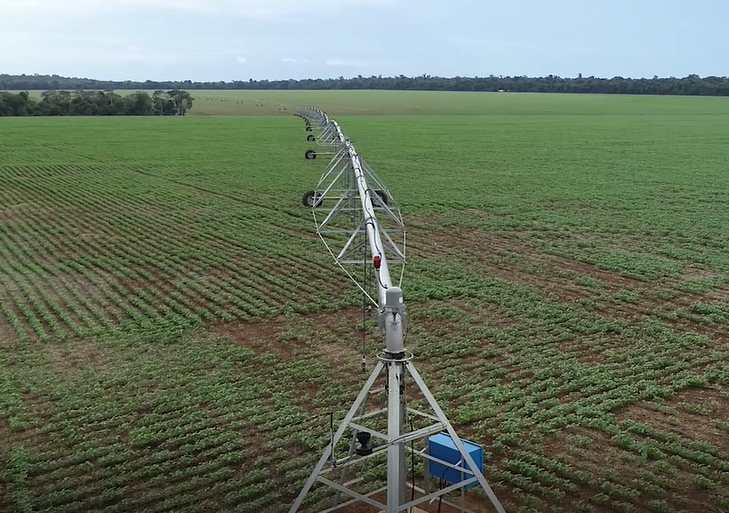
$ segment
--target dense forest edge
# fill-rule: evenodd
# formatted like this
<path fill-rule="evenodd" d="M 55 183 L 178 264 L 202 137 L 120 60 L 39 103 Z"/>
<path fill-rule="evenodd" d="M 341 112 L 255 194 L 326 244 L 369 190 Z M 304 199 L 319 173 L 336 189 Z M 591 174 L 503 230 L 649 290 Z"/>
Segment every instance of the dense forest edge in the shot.
<path fill-rule="evenodd" d="M 682 78 L 671 77 L 667 78 L 626 78 L 620 77 L 606 78 L 577 76 L 573 79 L 551 75 L 544 77 L 508 76 L 464 77 L 447 78 L 427 75 L 408 77 L 402 75 L 395 77 L 372 76 L 366 77 L 289 80 L 240 80 L 211 82 L 175 81 L 109 81 L 81 78 L 71 78 L 54 75 L 14 75 L 0 74 L 0 90 L 24 91 L 35 90 L 51 91 L 66 90 L 170 90 L 178 89 L 195 90 L 354 90 L 358 89 L 379 90 L 477 91 L 491 91 L 564 93 L 678 95 L 729 96 L 729 78 L 714 76 L 701 77 L 693 74 Z"/>
<path fill-rule="evenodd" d="M 26 91 L 18 93 L 0 92 L 0 116 L 113 116 L 117 115 L 134 116 L 160 116 L 183 115 L 193 106 L 193 98 L 187 91 L 176 89 L 166 91 L 157 90 L 151 95 L 143 91 L 125 95 L 120 95 L 112 91 L 44 91 L 38 101 Z"/>

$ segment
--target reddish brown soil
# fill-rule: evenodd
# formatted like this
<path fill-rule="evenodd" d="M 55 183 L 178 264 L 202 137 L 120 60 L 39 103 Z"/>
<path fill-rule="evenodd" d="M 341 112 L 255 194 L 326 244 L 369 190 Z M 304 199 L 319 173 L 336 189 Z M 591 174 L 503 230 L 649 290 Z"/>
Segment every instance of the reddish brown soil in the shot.
<path fill-rule="evenodd" d="M 646 424 L 660 430 L 679 435 L 687 440 L 712 443 L 724 453 L 720 457 L 725 460 L 729 459 L 729 436 L 717 426 L 717 419 L 729 419 L 729 403 L 718 388 L 691 388 L 679 392 L 660 406 L 654 403 L 647 402 L 631 405 L 616 412 L 617 421 L 630 420 Z M 613 472 L 615 482 L 629 486 L 640 479 L 642 472 L 654 472 L 653 461 L 642 461 L 638 458 L 627 458 L 627 453 L 617 445 L 610 435 L 594 429 L 576 428 L 563 431 L 559 436 L 546 439 L 542 445 L 546 457 L 554 458 L 560 455 L 567 457 L 567 463 L 575 469 L 586 472 L 598 478 L 611 480 L 607 472 Z M 671 478 L 672 489 L 688 501 L 686 508 L 691 511 L 716 511 L 716 504 L 710 499 L 708 491 L 699 488 L 692 482 L 696 473 L 690 468 L 676 468 Z M 697 414 L 686 410 L 686 405 L 713 404 L 716 408 L 710 416 Z M 586 501 L 601 493 L 600 489 L 582 486 L 576 496 Z M 580 448 L 570 444 L 569 439 L 576 434 L 590 439 L 590 443 Z M 648 502 L 656 498 L 647 494 L 636 503 L 643 510 L 649 511 Z M 611 511 L 603 510 L 592 502 L 597 511 Z"/>
<path fill-rule="evenodd" d="M 729 460 L 729 433 L 718 425 L 717 419 L 729 420 L 729 399 L 723 396 L 720 388 L 689 388 L 680 391 L 659 407 L 656 403 L 643 402 L 631 405 L 616 412 L 618 419 L 623 420 L 632 420 L 650 425 L 660 430 L 679 435 L 688 440 L 711 443 L 723 451 Z M 702 414 L 696 411 L 694 407 L 707 408 L 707 414 Z"/>
<path fill-rule="evenodd" d="M 525 235 L 521 239 L 518 235 L 491 233 L 467 227 L 432 228 L 438 223 L 420 220 L 408 233 L 409 254 L 411 259 L 430 258 L 451 259 L 486 276 L 534 288 L 563 302 L 590 301 L 593 308 L 612 317 L 624 319 L 630 322 L 647 315 L 654 316 L 678 331 L 690 331 L 705 335 L 722 344 L 729 344 L 727 325 L 681 316 L 678 311 L 687 311 L 693 303 L 700 302 L 723 304 L 729 296 L 729 285 L 713 289 L 700 294 L 687 292 L 681 288 L 682 281 L 692 277 L 713 277 L 715 272 L 690 265 L 681 278 L 669 277 L 654 281 L 640 280 L 588 263 L 545 252 Z M 627 291 L 637 294 L 638 300 L 634 303 L 615 299 L 614 294 Z M 589 285 L 579 283 L 586 278 L 595 281 Z"/>
<path fill-rule="evenodd" d="M 362 311 L 356 307 L 333 312 L 328 311 L 292 318 L 281 316 L 272 319 L 241 322 L 219 323 L 211 329 L 212 333 L 230 338 L 234 344 L 246 347 L 258 352 L 272 352 L 287 360 L 297 356 L 302 356 L 322 358 L 333 366 L 341 365 L 344 360 L 351 360 L 357 358 L 356 344 L 361 335 L 358 329 L 362 321 Z M 295 344 L 287 343 L 288 338 L 295 339 Z"/>
<path fill-rule="evenodd" d="M 412 230 L 409 234 L 409 248 L 413 257 L 457 257 L 458 261 L 489 276 L 534 287 L 557 296 L 566 301 L 592 296 L 592 289 L 574 284 L 574 278 L 565 274 L 586 276 L 598 280 L 605 291 L 614 292 L 627 288 L 643 288 L 647 283 L 602 269 L 594 265 L 569 259 L 556 255 L 539 251 L 532 243 L 526 240 L 486 232 L 471 228 L 454 227 L 447 230 Z"/>
<path fill-rule="evenodd" d="M 487 498 L 476 497 L 472 494 L 467 493 L 464 500 L 464 507 L 476 513 L 489 513 L 497 511 Z M 361 503 L 341 507 L 336 513 L 376 513 L 383 510 Z M 424 503 L 414 508 L 412 513 L 437 513 L 439 510 L 438 500 L 431 504 Z M 440 513 L 457 513 L 461 511 L 460 508 L 456 508 L 443 503 L 440 508 Z M 456 504 L 460 504 L 460 495 L 452 493 L 444 495 L 444 499 Z M 381 503 L 385 503 L 387 499 L 384 493 L 375 495 L 373 498 Z M 416 491 L 415 498 L 419 498 L 423 495 Z M 411 497 L 410 492 L 408 494 L 408 501 Z M 502 501 L 501 496 L 498 500 Z"/>
<path fill-rule="evenodd" d="M 107 364 L 106 360 L 103 354 L 90 339 L 81 339 L 65 343 L 49 342 L 46 347 L 50 357 L 52 367 L 56 371 L 64 373 L 72 373 L 82 369 L 92 369 L 97 370 L 106 368 Z"/>
<path fill-rule="evenodd" d="M 5 319 L 4 316 L 0 315 L 0 348 L 7 347 L 10 343 L 15 337 L 14 331 L 10 325 Z"/>
<path fill-rule="evenodd" d="M 574 283 L 577 277 L 587 277 L 598 281 L 600 290 L 611 294 L 626 289 L 645 291 L 669 289 L 679 282 L 674 279 L 666 280 L 660 284 L 633 278 L 598 266 L 542 251 L 528 239 L 487 232 L 468 227 L 454 227 L 446 229 L 410 230 L 408 239 L 409 249 L 412 258 L 424 257 L 455 258 L 460 262 L 489 276 L 534 287 L 565 301 L 569 301 L 595 296 L 595 289 Z M 700 296 L 681 292 L 681 303 Z M 709 272 L 699 269 L 689 269 L 692 276 L 703 276 Z M 727 290 L 713 293 L 722 298 Z M 655 300 L 654 305 L 662 305 L 663 301 Z"/>

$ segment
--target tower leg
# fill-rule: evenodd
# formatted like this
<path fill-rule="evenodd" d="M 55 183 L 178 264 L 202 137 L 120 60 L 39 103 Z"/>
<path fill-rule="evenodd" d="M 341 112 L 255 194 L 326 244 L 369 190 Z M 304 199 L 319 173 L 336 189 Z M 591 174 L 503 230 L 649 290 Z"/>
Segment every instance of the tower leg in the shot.
<path fill-rule="evenodd" d="M 357 431 L 354 429 L 350 443 L 348 454 L 348 458 L 352 458 L 355 452 Z M 336 490 L 334 499 L 333 503 L 333 507 L 337 507 L 340 503 L 340 490 Z M 347 475 L 347 467 L 342 472 L 339 481 L 339 485 L 343 485 L 345 483 Z M 360 416 L 364 414 L 367 401 L 366 399 L 362 403 L 359 410 L 359 414 Z"/>
<path fill-rule="evenodd" d="M 404 375 L 403 362 L 389 362 L 388 367 L 388 438 L 390 444 L 388 448 L 388 477 L 387 482 L 388 488 L 387 497 L 388 513 L 402 513 L 406 510 L 400 508 L 406 501 L 407 478 L 406 470 L 405 443 L 392 443 L 400 438 L 403 433 L 404 414 L 402 390 Z"/>
<path fill-rule="evenodd" d="M 474 475 L 485 492 L 498 513 L 506 513 L 503 507 L 484 477 L 480 469 L 478 468 L 470 454 L 465 448 L 461 440 L 426 385 L 413 365 L 407 365 L 408 371 L 423 394 L 426 400 L 436 415 L 444 424 L 448 433 L 457 449 L 461 454 L 469 468 L 473 470 Z"/>
<path fill-rule="evenodd" d="M 384 368 L 384 364 L 379 360 L 368 379 L 348 413 L 335 434 L 332 443 L 328 445 L 291 508 L 289 509 L 289 513 L 296 513 L 300 507 L 305 497 L 319 476 L 322 470 L 332 455 L 333 448 L 341 438 L 349 424 L 356 414 L 361 405 L 366 400 L 370 390 L 375 381 Z"/>

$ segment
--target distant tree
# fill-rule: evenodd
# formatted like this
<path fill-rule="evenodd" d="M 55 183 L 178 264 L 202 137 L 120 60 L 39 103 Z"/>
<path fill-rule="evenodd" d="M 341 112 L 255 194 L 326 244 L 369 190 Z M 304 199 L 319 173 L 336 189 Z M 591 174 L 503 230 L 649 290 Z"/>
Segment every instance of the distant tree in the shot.
<path fill-rule="evenodd" d="M 169 98 L 165 92 L 161 90 L 158 90 L 153 93 L 152 99 L 154 107 L 154 111 L 155 115 L 161 115 L 165 116 L 174 114 L 175 108 L 173 102 Z"/>
<path fill-rule="evenodd" d="M 372 76 L 343 77 L 324 79 L 252 80 L 207 82 L 173 81 L 116 82 L 79 78 L 69 78 L 56 75 L 0 75 L 0 89 L 19 90 L 41 90 L 46 92 L 39 103 L 31 97 L 3 94 L 0 103 L 0 115 L 185 115 L 192 107 L 193 99 L 187 89 L 278 89 L 283 90 L 306 89 L 326 90 L 341 89 L 477 91 L 586 93 L 729 96 L 729 78 L 716 76 L 701 77 L 693 73 L 683 78 L 659 77 L 631 79 L 618 76 L 610 78 L 584 77 L 581 73 L 575 78 L 565 78 L 554 75 L 542 77 L 510 76 L 460 77 L 436 77 L 425 74 L 413 78 L 402 75 L 394 77 Z M 141 96 L 142 92 L 134 93 L 132 99 L 114 94 L 114 89 L 136 90 L 143 89 L 155 91 L 148 100 Z M 72 96 L 68 90 L 76 91 Z"/>
<path fill-rule="evenodd" d="M 70 115 L 72 110 L 72 94 L 68 91 L 46 91 L 41 94 L 41 100 L 39 104 L 39 114 L 50 116 L 61 116 Z"/>
<path fill-rule="evenodd" d="M 184 116 L 187 111 L 192 107 L 193 99 L 188 91 L 176 89 L 175 90 L 171 90 L 166 93 L 168 98 L 172 101 L 173 107 L 175 114 Z"/>
<path fill-rule="evenodd" d="M 31 98 L 27 92 L 22 92 L 17 94 L 7 93 L 0 93 L 0 115 L 7 116 L 22 116 L 31 115 L 37 110 L 37 102 Z"/>
<path fill-rule="evenodd" d="M 20 116 L 33 115 L 56 116 L 102 116 L 125 115 L 134 116 L 157 115 L 184 115 L 192 106 L 192 96 L 186 91 L 175 90 L 170 92 L 156 91 L 151 98 L 147 92 L 139 91 L 123 96 L 111 90 L 88 91 L 80 90 L 72 92 L 64 90 L 59 91 L 49 90 L 41 93 L 41 100 L 37 103 L 27 92 L 13 93 L 0 91 L 0 116 Z"/>
<path fill-rule="evenodd" d="M 151 97 L 147 93 L 138 91 L 124 98 L 126 106 L 126 115 L 146 116 L 154 114 L 154 105 Z"/>

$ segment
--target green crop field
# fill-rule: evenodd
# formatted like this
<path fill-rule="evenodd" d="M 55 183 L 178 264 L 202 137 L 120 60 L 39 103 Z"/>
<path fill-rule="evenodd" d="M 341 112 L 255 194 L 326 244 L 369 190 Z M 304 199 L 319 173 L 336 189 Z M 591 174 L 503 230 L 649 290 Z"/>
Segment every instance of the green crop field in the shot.
<path fill-rule="evenodd" d="M 403 287 L 411 322 L 405 345 L 416 354 L 415 363 L 461 435 L 486 447 L 485 475 L 509 512 L 729 512 L 729 99 L 721 98 L 394 92 L 200 91 L 190 116 L 171 118 L 0 118 L 0 512 L 286 512 L 329 438 L 328 412 L 341 419 L 365 380 L 360 368 L 360 297 L 315 235 L 311 212 L 301 205 L 301 195 L 316 184 L 325 162 L 303 159 L 308 144 L 294 105 L 317 104 L 335 118 L 402 207 L 408 230 L 408 260 Z M 368 352 L 377 350 L 377 331 L 371 325 Z"/>

